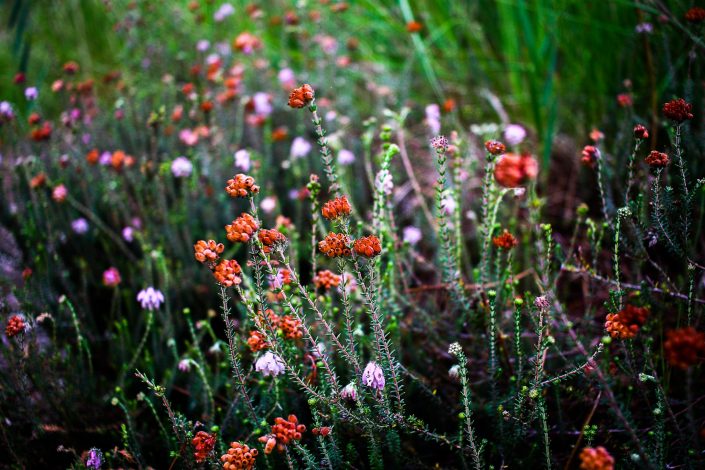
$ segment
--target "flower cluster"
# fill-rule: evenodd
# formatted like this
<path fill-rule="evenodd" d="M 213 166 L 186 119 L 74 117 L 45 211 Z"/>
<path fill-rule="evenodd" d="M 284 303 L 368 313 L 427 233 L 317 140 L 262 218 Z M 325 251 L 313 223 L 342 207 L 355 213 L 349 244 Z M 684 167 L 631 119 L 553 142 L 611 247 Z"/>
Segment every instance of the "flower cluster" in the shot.
<path fill-rule="evenodd" d="M 213 275 L 218 283 L 226 287 L 230 287 L 234 285 L 238 285 L 241 283 L 241 279 L 240 275 L 242 272 L 240 265 L 236 260 L 223 260 L 216 265 L 213 271 Z"/>
<path fill-rule="evenodd" d="M 255 181 L 253 177 L 242 174 L 238 174 L 233 178 L 228 180 L 225 190 L 232 198 L 242 198 L 250 196 L 259 192 L 259 186 L 255 184 Z"/>
<path fill-rule="evenodd" d="M 664 104 L 663 108 L 663 112 L 666 117 L 677 123 L 681 123 L 687 120 L 693 119 L 692 108 L 692 104 L 688 103 L 682 97 L 677 99 L 674 99 Z"/>
<path fill-rule="evenodd" d="M 492 239 L 494 247 L 500 248 L 504 250 L 509 250 L 517 246 L 518 242 L 517 240 L 508 230 L 504 229 L 502 233 Z"/>
<path fill-rule="evenodd" d="M 341 281 L 341 276 L 334 273 L 329 270 L 321 270 L 315 275 L 313 280 L 316 287 L 320 289 L 328 290 L 332 287 L 338 287 Z"/>
<path fill-rule="evenodd" d="M 354 250 L 357 255 L 362 256 L 369 258 L 375 257 L 381 253 L 381 243 L 378 237 L 371 235 L 355 240 L 353 247 Z"/>
<path fill-rule="evenodd" d="M 696 364 L 702 360 L 705 355 L 705 333 L 697 331 L 694 327 L 687 327 L 678 329 L 671 330 L 666 333 L 666 340 L 664 344 L 665 355 L 668 362 L 673 366 L 682 369 L 686 369 Z"/>
<path fill-rule="evenodd" d="M 331 258 L 338 257 L 349 257 L 352 255 L 349 246 L 351 242 L 351 238 L 343 234 L 338 234 L 330 232 L 324 239 L 318 243 L 319 250 L 326 256 Z"/>
<path fill-rule="evenodd" d="M 199 431 L 192 440 L 192 444 L 195 450 L 194 455 L 196 462 L 203 462 L 214 449 L 216 442 L 216 436 L 203 431 Z"/>
<path fill-rule="evenodd" d="M 692 7 L 685 13 L 684 17 L 688 22 L 695 23 L 699 23 L 705 21 L 705 8 L 699 7 Z"/>
<path fill-rule="evenodd" d="M 624 309 L 617 313 L 613 314 L 608 314 L 605 323 L 605 328 L 612 338 L 619 339 L 630 339 L 635 337 L 639 329 L 646 321 L 650 312 L 648 308 L 644 307 L 640 307 L 627 304 Z"/>
<path fill-rule="evenodd" d="M 581 462 L 580 467 L 581 470 L 613 470 L 614 466 L 614 459 L 604 447 L 599 446 L 595 448 L 586 447 L 582 449 L 579 457 Z"/>
<path fill-rule="evenodd" d="M 257 359 L 255 363 L 255 370 L 262 373 L 264 377 L 271 376 L 273 377 L 282 374 L 285 370 L 285 364 L 281 357 L 269 351 L 267 351 Z"/>
<path fill-rule="evenodd" d="M 346 216 L 350 215 L 351 211 L 351 207 L 346 197 L 347 196 L 341 196 L 325 203 L 322 207 L 321 211 L 324 218 L 330 220 L 334 220 Z"/>
<path fill-rule="evenodd" d="M 288 105 L 293 108 L 302 108 L 309 104 L 314 98 L 314 90 L 309 84 L 305 84 L 300 87 L 293 89 L 290 94 L 288 102 Z"/>
<path fill-rule="evenodd" d="M 286 243 L 287 241 L 286 237 L 282 233 L 275 229 L 263 229 L 258 232 L 258 237 L 263 246 L 263 251 L 266 253 L 271 253 L 273 248 L 277 245 L 281 245 Z"/>
<path fill-rule="evenodd" d="M 306 431 L 306 427 L 302 424 L 298 424 L 298 420 L 296 416 L 292 414 L 286 420 L 278 416 L 275 420 L 275 424 L 272 426 L 270 434 L 260 437 L 258 441 L 265 443 L 265 454 L 269 454 L 276 448 L 279 452 L 283 452 L 286 446 L 293 440 L 301 440 L 302 434 Z"/>
<path fill-rule="evenodd" d="M 194 255 L 196 260 L 202 263 L 215 263 L 224 249 L 224 245 L 213 240 L 199 240 L 194 246 Z"/>
<path fill-rule="evenodd" d="M 25 332 L 26 328 L 26 324 L 21 316 L 17 315 L 13 315 L 8 321 L 5 330 L 7 337 L 13 337 L 20 334 Z"/>
<path fill-rule="evenodd" d="M 283 334 L 286 339 L 299 339 L 304 335 L 302 330 L 303 326 L 301 321 L 293 316 L 289 315 L 284 315 L 280 320 L 279 327 Z"/>
<path fill-rule="evenodd" d="M 650 152 L 650 154 L 645 158 L 645 162 L 651 167 L 656 168 L 662 168 L 667 166 L 670 162 L 669 157 L 666 153 L 659 152 L 655 150 Z"/>
<path fill-rule="evenodd" d="M 258 454 L 258 450 L 238 442 L 231 442 L 228 450 L 226 454 L 222 455 L 220 460 L 223 462 L 223 470 L 251 470 L 254 466 L 256 458 Z"/>
<path fill-rule="evenodd" d="M 253 216 L 248 213 L 243 213 L 230 224 L 225 226 L 226 234 L 227 239 L 232 242 L 239 242 L 246 243 L 250 240 L 252 236 L 259 228 L 257 221 Z"/>

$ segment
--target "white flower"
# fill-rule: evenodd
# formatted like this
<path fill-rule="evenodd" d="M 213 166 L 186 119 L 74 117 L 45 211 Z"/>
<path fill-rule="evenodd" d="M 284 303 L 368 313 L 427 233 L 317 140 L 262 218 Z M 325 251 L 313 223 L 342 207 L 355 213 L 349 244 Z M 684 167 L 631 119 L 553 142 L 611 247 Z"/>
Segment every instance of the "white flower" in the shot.
<path fill-rule="evenodd" d="M 408 226 L 403 229 L 402 237 L 404 242 L 407 242 L 412 245 L 416 245 L 422 239 L 423 235 L 422 230 L 414 226 Z"/>
<path fill-rule="evenodd" d="M 226 18 L 234 14 L 235 10 L 233 6 L 229 3 L 225 3 L 220 6 L 218 10 L 215 12 L 213 17 L 216 22 L 222 22 Z"/>
<path fill-rule="evenodd" d="M 250 153 L 246 149 L 241 149 L 234 153 L 235 165 L 236 167 L 246 172 L 250 171 L 251 165 Z"/>
<path fill-rule="evenodd" d="M 355 159 L 355 155 L 349 150 L 345 149 L 341 149 L 338 154 L 337 160 L 339 164 L 345 166 L 354 163 Z"/>
<path fill-rule="evenodd" d="M 25 96 L 28 101 L 33 101 L 37 99 L 38 95 L 38 89 L 35 87 L 29 87 L 25 89 Z"/>
<path fill-rule="evenodd" d="M 184 178 L 190 176 L 193 169 L 193 165 L 186 157 L 180 156 L 173 160 L 171 166 L 171 171 L 174 177 L 179 178 Z"/>
<path fill-rule="evenodd" d="M 282 374 L 285 370 L 285 365 L 282 359 L 274 353 L 267 351 L 257 359 L 255 366 L 256 371 L 261 372 L 265 376 L 276 376 Z"/>
<path fill-rule="evenodd" d="M 260 204 L 260 208 L 267 214 L 271 213 L 276 207 L 276 198 L 272 197 L 273 196 L 268 196 L 263 199 Z"/>
<path fill-rule="evenodd" d="M 526 135 L 526 130 L 521 126 L 517 124 L 511 124 L 505 127 L 504 134 L 504 138 L 505 142 L 511 146 L 515 146 L 521 143 L 525 139 Z"/>
<path fill-rule="evenodd" d="M 296 137 L 292 142 L 290 153 L 290 156 L 295 159 L 306 157 L 311 150 L 312 149 L 312 145 L 302 137 Z"/>

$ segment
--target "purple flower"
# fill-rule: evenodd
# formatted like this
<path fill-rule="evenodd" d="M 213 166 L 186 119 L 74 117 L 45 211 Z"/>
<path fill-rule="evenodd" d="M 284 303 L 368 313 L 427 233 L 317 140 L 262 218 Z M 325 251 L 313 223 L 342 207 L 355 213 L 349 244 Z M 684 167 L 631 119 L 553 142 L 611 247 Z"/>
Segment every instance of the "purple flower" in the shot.
<path fill-rule="evenodd" d="M 72 230 L 79 235 L 84 234 L 88 231 L 89 227 L 87 220 L 84 218 L 78 218 L 71 222 Z"/>
<path fill-rule="evenodd" d="M 121 277 L 119 271 L 115 267 L 111 267 L 103 272 L 103 284 L 107 287 L 116 287 L 121 281 Z"/>
<path fill-rule="evenodd" d="M 104 166 L 107 166 L 111 164 L 112 158 L 112 153 L 108 151 L 103 151 L 105 152 L 102 152 L 99 159 L 99 163 Z"/>
<path fill-rule="evenodd" d="M 337 160 L 339 164 L 345 166 L 354 163 L 355 159 L 355 155 L 349 150 L 345 149 L 341 149 L 338 154 L 338 156 Z"/>
<path fill-rule="evenodd" d="M 208 50 L 210 46 L 210 42 L 206 39 L 202 39 L 197 42 L 196 47 L 197 51 L 202 52 L 204 52 Z"/>
<path fill-rule="evenodd" d="M 190 371 L 191 366 L 190 359 L 183 359 L 179 361 L 178 366 L 177 366 L 179 371 L 186 373 Z"/>
<path fill-rule="evenodd" d="M 137 296 L 137 301 L 140 302 L 142 308 L 146 310 L 155 310 L 159 308 L 161 304 L 165 301 L 163 294 L 159 291 L 150 286 L 146 289 L 141 290 Z"/>
<path fill-rule="evenodd" d="M 246 149 L 241 149 L 234 153 L 235 165 L 240 170 L 247 172 L 251 169 L 251 161 L 250 154 Z"/>
<path fill-rule="evenodd" d="M 193 169 L 193 165 L 186 157 L 180 156 L 173 160 L 171 166 L 171 171 L 174 177 L 179 178 L 184 178 L 189 177 Z"/>
<path fill-rule="evenodd" d="M 425 107 L 426 123 L 432 134 L 438 134 L 441 128 L 441 124 L 440 120 L 441 118 L 440 111 L 440 107 L 436 104 L 431 104 Z"/>
<path fill-rule="evenodd" d="M 296 137 L 292 142 L 290 153 L 291 157 L 294 159 L 302 158 L 308 155 L 309 152 L 311 151 L 312 145 L 302 137 Z"/>
<path fill-rule="evenodd" d="M 122 232 L 122 236 L 123 238 L 126 242 L 131 243 L 134 239 L 134 230 L 132 227 L 128 226 L 123 228 Z"/>
<path fill-rule="evenodd" d="M 25 98 L 29 101 L 33 101 L 37 99 L 38 95 L 38 89 L 35 87 L 29 87 L 25 89 Z"/>
<path fill-rule="evenodd" d="M 369 362 L 365 368 L 362 375 L 362 381 L 365 386 L 378 390 L 382 390 L 385 385 L 385 380 L 382 369 L 377 363 L 373 362 Z"/>
<path fill-rule="evenodd" d="M 254 110 L 257 115 L 265 117 L 269 116 L 272 112 L 272 108 L 271 99 L 269 94 L 264 92 L 259 92 L 254 94 L 253 99 Z"/>
<path fill-rule="evenodd" d="M 285 365 L 282 359 L 278 355 L 274 354 L 270 351 L 267 351 L 257 359 L 255 366 L 256 371 L 261 372 L 265 376 L 276 376 L 282 374 L 285 369 Z"/>
<path fill-rule="evenodd" d="M 404 242 L 408 242 L 411 245 L 415 245 L 422 239 L 423 235 L 421 229 L 414 226 L 408 226 L 404 227 L 402 237 Z"/>
<path fill-rule="evenodd" d="M 87 468 L 92 469 L 99 469 L 102 465 L 102 454 L 100 450 L 96 448 L 89 449 L 88 458 L 85 464 Z"/>
<path fill-rule="evenodd" d="M 505 142 L 511 146 L 515 146 L 521 143 L 525 139 L 526 135 L 526 130 L 521 126 L 517 124 L 511 124 L 505 127 L 504 134 L 504 138 Z"/>
<path fill-rule="evenodd" d="M 635 30 L 636 33 L 645 34 L 651 34 L 653 31 L 653 26 L 651 23 L 647 22 L 643 22 L 636 25 Z"/>
<path fill-rule="evenodd" d="M 538 309 L 542 310 L 546 310 L 550 307 L 550 303 L 546 296 L 540 296 L 535 298 L 534 304 Z"/>
<path fill-rule="evenodd" d="M 14 118 L 14 114 L 12 106 L 8 101 L 4 101 L 0 102 L 0 118 L 3 118 L 7 120 L 11 120 Z"/>
<path fill-rule="evenodd" d="M 235 10 L 233 6 L 229 3 L 225 3 L 220 6 L 218 10 L 215 12 L 213 17 L 216 22 L 222 22 L 226 18 L 234 14 Z"/>

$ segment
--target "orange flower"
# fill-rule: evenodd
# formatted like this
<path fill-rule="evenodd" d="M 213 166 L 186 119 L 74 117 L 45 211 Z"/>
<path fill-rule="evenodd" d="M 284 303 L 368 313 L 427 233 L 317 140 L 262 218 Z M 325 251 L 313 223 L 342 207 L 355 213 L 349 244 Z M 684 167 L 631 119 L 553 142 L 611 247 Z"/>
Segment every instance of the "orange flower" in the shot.
<path fill-rule="evenodd" d="M 366 257 L 371 258 L 380 254 L 381 252 L 381 243 L 378 237 L 374 235 L 369 236 L 360 238 L 354 242 L 353 249 L 357 255 Z"/>
<path fill-rule="evenodd" d="M 231 442 L 227 453 L 221 456 L 221 460 L 223 463 L 223 470 L 251 470 L 254 466 L 256 458 L 258 454 L 258 450 L 237 442 Z"/>
<path fill-rule="evenodd" d="M 232 224 L 225 226 L 228 240 L 234 242 L 241 242 L 246 243 L 250 240 L 252 236 L 259 228 L 257 221 L 248 213 L 242 213 L 237 219 L 233 220 Z"/>
<path fill-rule="evenodd" d="M 30 188 L 35 189 L 42 186 L 46 183 L 46 178 L 47 180 L 46 174 L 42 172 L 43 173 L 39 173 L 33 177 L 30 181 Z"/>
<path fill-rule="evenodd" d="M 327 202 L 323 205 L 321 210 L 323 217 L 329 220 L 333 220 L 345 216 L 350 215 L 351 211 L 351 207 L 346 197 L 347 196 L 341 196 Z"/>
<path fill-rule="evenodd" d="M 286 339 L 300 339 L 303 335 L 302 326 L 302 322 L 293 316 L 287 315 L 282 317 L 280 323 L 280 327 Z"/>
<path fill-rule="evenodd" d="M 264 334 L 259 331 L 254 330 L 249 333 L 249 337 L 247 340 L 248 346 L 250 347 L 251 351 L 256 352 L 266 348 L 269 346 L 265 339 Z"/>
<path fill-rule="evenodd" d="M 341 281 L 341 276 L 334 273 L 329 270 L 320 270 L 314 277 L 313 281 L 317 288 L 321 288 L 326 290 L 332 287 L 338 287 Z"/>
<path fill-rule="evenodd" d="M 282 141 L 286 139 L 288 135 L 288 131 L 286 127 L 282 126 L 280 126 L 273 130 L 271 135 L 274 142 L 278 142 Z"/>
<path fill-rule="evenodd" d="M 600 446 L 596 448 L 584 447 L 580 454 L 580 458 L 581 462 L 580 467 L 581 470 L 614 470 L 614 459 L 604 447 Z"/>
<path fill-rule="evenodd" d="M 278 244 L 284 244 L 287 240 L 285 236 L 280 232 L 274 229 L 263 229 L 258 232 L 258 237 L 263 246 L 263 251 L 266 253 L 271 253 L 273 247 Z"/>
<path fill-rule="evenodd" d="M 258 441 L 265 443 L 265 454 L 269 454 L 276 448 L 279 452 L 283 452 L 286 446 L 293 440 L 300 440 L 306 429 L 305 425 L 298 424 L 298 418 L 294 415 L 289 415 L 286 421 L 280 417 L 276 418 L 270 434 L 260 437 Z"/>
<path fill-rule="evenodd" d="M 406 30 L 410 33 L 416 33 L 420 32 L 423 28 L 423 24 L 417 21 L 411 21 L 406 24 Z"/>
<path fill-rule="evenodd" d="M 281 321 L 280 317 L 276 315 L 272 309 L 268 309 L 264 312 L 258 311 L 255 319 L 255 323 L 257 327 L 261 330 L 266 329 L 274 329 L 274 330 L 278 329 Z"/>
<path fill-rule="evenodd" d="M 95 149 L 93 149 L 87 153 L 86 158 L 87 163 L 91 165 L 95 165 L 98 162 L 99 158 L 99 153 L 98 149 L 93 148 Z"/>
<path fill-rule="evenodd" d="M 213 240 L 199 240 L 194 245 L 195 259 L 202 263 L 206 262 L 212 263 L 216 261 L 224 249 L 224 245 L 222 243 L 218 243 Z"/>
<path fill-rule="evenodd" d="M 513 188 L 518 187 L 531 180 L 535 179 L 538 173 L 538 162 L 529 154 L 518 155 L 513 153 L 506 153 L 497 161 L 494 172 L 495 180 L 502 186 L 508 188 Z"/>
<path fill-rule="evenodd" d="M 242 52 L 246 54 L 249 54 L 262 47 L 262 43 L 260 39 L 248 32 L 243 32 L 237 36 L 234 40 L 232 45 L 234 49 Z"/>
<path fill-rule="evenodd" d="M 335 257 L 348 257 L 352 255 L 349 246 L 351 242 L 351 238 L 343 234 L 336 234 L 331 232 L 326 236 L 324 240 L 320 241 L 318 245 L 320 251 L 325 255 L 332 258 Z"/>
<path fill-rule="evenodd" d="M 288 102 L 288 105 L 293 108 L 302 108 L 309 104 L 314 98 L 314 91 L 312 87 L 307 84 L 302 85 L 302 86 L 291 91 Z"/>
<path fill-rule="evenodd" d="M 255 185 L 255 181 L 253 177 L 242 174 L 238 174 L 233 178 L 228 180 L 227 183 L 226 191 L 230 196 L 235 198 L 240 197 L 247 197 L 253 194 L 257 194 L 259 191 L 259 186 Z"/>
<path fill-rule="evenodd" d="M 691 327 L 687 327 L 674 330 L 671 330 L 666 333 L 667 338 L 664 344 L 666 358 L 671 365 L 682 369 L 686 369 L 702 360 L 705 355 L 705 333 L 700 332 Z"/>
<path fill-rule="evenodd" d="M 234 285 L 239 285 L 241 281 L 240 275 L 242 271 L 240 265 L 234 260 L 223 260 L 214 268 L 213 275 L 218 283 L 226 287 L 230 287 Z"/>
<path fill-rule="evenodd" d="M 631 305 L 626 305 L 624 309 L 615 314 L 608 314 L 605 323 L 605 328 L 612 338 L 619 339 L 627 339 L 634 338 L 638 332 L 639 328 L 645 323 L 650 312 L 648 308 L 644 307 L 639 307 Z"/>
<path fill-rule="evenodd" d="M 484 143 L 486 149 L 488 153 L 495 156 L 503 154 L 506 150 L 506 145 L 501 142 L 494 140 L 489 140 Z"/>
<path fill-rule="evenodd" d="M 500 248 L 505 250 L 509 250 L 517 245 L 518 243 L 517 239 L 507 230 L 505 228 L 501 235 L 494 237 L 492 241 L 495 247 Z"/>

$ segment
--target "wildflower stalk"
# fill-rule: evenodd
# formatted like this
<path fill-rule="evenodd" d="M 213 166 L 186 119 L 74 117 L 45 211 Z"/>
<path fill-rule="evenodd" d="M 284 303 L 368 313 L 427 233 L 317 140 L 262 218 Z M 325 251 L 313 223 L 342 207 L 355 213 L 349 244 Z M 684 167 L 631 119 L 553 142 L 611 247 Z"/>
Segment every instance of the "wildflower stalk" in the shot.
<path fill-rule="evenodd" d="M 609 219 L 607 209 L 606 197 L 604 188 L 603 179 L 603 171 L 602 158 L 598 158 L 596 161 L 596 168 L 598 188 L 599 194 L 600 196 L 601 208 L 604 221 L 608 221 Z"/>
<path fill-rule="evenodd" d="M 346 336 L 347 346 L 353 357 L 357 358 L 357 353 L 354 339 L 353 326 L 354 322 L 350 300 L 347 287 L 348 283 L 345 274 L 345 265 L 343 260 L 340 257 L 337 261 L 338 270 L 341 276 L 340 290 L 341 294 L 341 298 L 343 305 L 343 313 L 345 320 Z M 356 364 L 356 374 L 359 374 L 359 364 Z"/>
<path fill-rule="evenodd" d="M 72 318 L 73 325 L 76 332 L 78 347 L 85 352 L 88 363 L 90 373 L 92 376 L 93 372 L 92 357 L 90 349 L 88 342 L 85 338 L 81 332 L 79 319 L 76 311 L 73 305 L 69 299 L 63 294 L 60 299 L 60 303 L 66 303 L 67 306 L 71 314 Z"/>
<path fill-rule="evenodd" d="M 465 428 L 468 438 L 468 443 L 470 447 L 473 463 L 476 470 L 480 470 L 482 467 L 480 451 L 476 442 L 476 438 L 472 419 L 471 400 L 467 370 L 467 359 L 462 349 L 459 344 L 453 343 L 449 349 L 449 353 L 457 358 L 460 368 L 459 372 L 461 381 L 463 406 L 464 406 L 464 413 L 461 414 L 461 418 L 465 420 Z"/>
<path fill-rule="evenodd" d="M 514 343 L 515 355 L 515 366 L 516 382 L 518 385 L 521 383 L 523 362 L 523 353 L 521 345 L 521 316 L 523 304 L 523 299 L 517 297 L 514 302 L 515 309 L 514 310 L 514 337 L 515 345 Z"/>
<path fill-rule="evenodd" d="M 487 278 L 487 271 L 489 263 L 489 248 L 492 226 L 489 220 L 489 212 L 490 202 L 493 192 L 493 186 L 491 177 L 493 172 L 494 164 L 494 157 L 491 153 L 487 153 L 487 162 L 485 168 L 485 174 L 482 193 L 482 219 L 483 223 L 482 228 L 482 249 L 481 256 L 480 285 L 484 285 Z"/>
<path fill-rule="evenodd" d="M 229 356 L 235 382 L 246 403 L 247 409 L 254 424 L 259 422 L 250 397 L 245 384 L 245 377 L 236 351 L 235 336 L 231 322 L 229 320 L 230 313 L 229 300 L 230 300 L 225 287 L 221 285 L 219 294 L 221 298 L 221 313 L 225 326 L 225 330 L 228 342 Z"/>
<path fill-rule="evenodd" d="M 676 156 L 676 164 L 680 172 L 682 190 L 684 197 L 684 201 L 682 213 L 683 221 L 683 229 L 684 245 L 687 246 L 690 227 L 690 209 L 689 211 L 690 200 L 688 184 L 681 140 L 682 123 L 677 123 L 675 130 L 675 135 L 674 144 Z"/>
<path fill-rule="evenodd" d="M 494 290 L 489 290 L 488 294 L 490 314 L 489 329 L 490 356 L 489 365 L 489 375 L 493 398 L 493 403 L 496 402 L 497 397 L 497 393 L 495 377 L 497 372 L 497 363 L 496 342 L 497 330 L 496 307 L 496 300 L 497 292 Z"/>
<path fill-rule="evenodd" d="M 628 162 L 628 169 L 627 184 L 625 192 L 625 206 L 628 206 L 630 199 L 630 190 L 633 185 L 634 181 L 634 164 L 636 157 L 636 155 L 643 141 L 641 138 L 637 138 L 632 152 L 630 155 Z"/>
<path fill-rule="evenodd" d="M 623 305 L 623 296 L 620 282 L 621 274 L 619 250 L 620 245 L 620 241 L 621 219 L 629 217 L 630 213 L 629 208 L 625 207 L 619 209 L 617 213 L 615 228 L 614 251 L 613 262 L 614 260 L 614 274 L 616 283 L 618 302 L 618 309 L 622 311 Z"/>
<path fill-rule="evenodd" d="M 145 345 L 149 335 L 153 321 L 153 310 L 149 308 L 147 316 L 147 321 L 145 331 L 136 350 L 126 368 L 125 373 L 131 371 L 134 367 Z"/>
<path fill-rule="evenodd" d="M 322 126 L 320 117 L 318 115 L 317 110 L 317 106 L 314 98 L 309 105 L 309 110 L 312 115 L 312 121 L 317 138 L 317 143 L 320 148 L 320 153 L 324 166 L 324 171 L 329 183 L 329 192 L 336 197 L 339 196 L 340 188 L 337 179 L 337 174 L 333 160 L 333 156 L 327 143 L 326 137 L 326 133 Z"/>
<path fill-rule="evenodd" d="M 204 398 L 206 411 L 206 415 L 210 416 L 214 416 L 215 412 L 215 404 L 212 390 L 209 383 L 201 364 L 191 359 L 188 362 L 195 366 L 199 376 L 200 377 L 204 387 Z"/>

